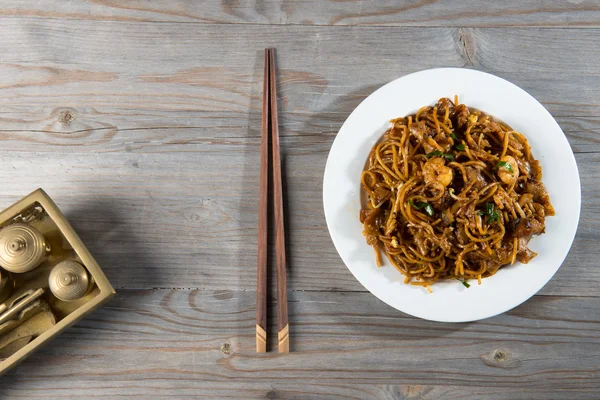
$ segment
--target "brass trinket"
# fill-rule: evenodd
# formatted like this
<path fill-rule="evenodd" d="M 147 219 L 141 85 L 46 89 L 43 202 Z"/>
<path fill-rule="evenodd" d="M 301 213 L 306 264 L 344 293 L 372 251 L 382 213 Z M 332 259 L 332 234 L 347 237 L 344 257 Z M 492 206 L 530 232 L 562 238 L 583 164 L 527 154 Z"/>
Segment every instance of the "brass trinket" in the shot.
<path fill-rule="evenodd" d="M 0 296 L 9 296 L 0 302 L 0 376 L 29 355 L 108 300 L 115 293 L 106 277 L 75 231 L 50 197 L 43 190 L 38 189 L 0 213 Z M 59 278 L 49 279 L 53 271 Z"/>
<path fill-rule="evenodd" d="M 86 269 L 78 262 L 71 260 L 67 260 L 56 265 L 52 270 L 49 276 L 49 287 L 52 294 L 60 300 L 65 301 L 75 301 L 85 296 L 89 291 L 91 283 Z"/>
<path fill-rule="evenodd" d="M 40 288 L 36 290 L 30 290 L 24 293 L 12 302 L 11 306 L 4 312 L 0 316 L 0 333 L 4 333 L 7 329 L 7 323 L 13 321 L 19 322 L 23 317 L 26 311 L 28 311 L 44 293 L 44 290 Z"/>
<path fill-rule="evenodd" d="M 9 272 L 18 273 L 23 273 L 28 272 L 39 266 L 49 251 L 49 247 L 46 242 L 44 237 L 36 228 L 24 223 L 16 223 L 3 228 L 0 232 L 0 266 Z"/>
<path fill-rule="evenodd" d="M 6 308 L 6 305 L 2 304 L 7 298 L 11 295 L 13 287 L 13 281 L 9 273 L 4 271 L 0 270 L 0 314 L 3 313 Z"/>
<path fill-rule="evenodd" d="M 52 327 L 56 324 L 56 319 L 46 302 L 41 310 L 29 319 L 2 337 L 0 337 L 0 359 L 7 358 Z"/>

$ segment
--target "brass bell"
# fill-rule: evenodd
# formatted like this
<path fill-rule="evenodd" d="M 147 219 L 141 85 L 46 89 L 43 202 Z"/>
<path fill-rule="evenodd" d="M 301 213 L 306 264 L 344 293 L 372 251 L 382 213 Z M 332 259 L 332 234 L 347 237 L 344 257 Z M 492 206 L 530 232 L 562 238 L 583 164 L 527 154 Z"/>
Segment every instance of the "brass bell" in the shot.
<path fill-rule="evenodd" d="M 49 287 L 54 296 L 60 300 L 65 301 L 75 301 L 85 296 L 91 290 L 91 281 L 87 271 L 80 263 L 72 260 L 67 260 L 56 265 L 52 270 L 49 276 Z"/>
<path fill-rule="evenodd" d="M 0 266 L 6 270 L 13 273 L 23 273 L 31 271 L 39 265 L 48 253 L 49 247 L 43 235 L 38 230 L 27 224 L 21 223 L 16 223 L 3 228 L 0 232 Z"/>

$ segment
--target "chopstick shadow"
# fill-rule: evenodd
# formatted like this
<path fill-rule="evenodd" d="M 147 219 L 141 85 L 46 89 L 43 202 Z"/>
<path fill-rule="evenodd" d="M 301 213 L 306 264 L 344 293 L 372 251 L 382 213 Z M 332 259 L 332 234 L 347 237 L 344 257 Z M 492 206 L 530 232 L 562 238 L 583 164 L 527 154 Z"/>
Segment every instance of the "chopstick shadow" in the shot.
<path fill-rule="evenodd" d="M 254 83 L 251 87 L 249 105 L 247 115 L 247 133 L 245 137 L 245 144 L 243 150 L 243 168 L 242 168 L 240 201 L 238 207 L 241 213 L 240 220 L 248 218 L 247 224 L 255 227 L 255 231 L 245 237 L 250 243 L 246 246 L 238 246 L 238 251 L 234 256 L 237 261 L 238 265 L 245 265 L 248 271 L 246 275 L 249 281 L 240 282 L 237 289 L 241 286 L 249 286 L 256 285 L 256 250 L 258 245 L 257 238 L 257 218 L 259 191 L 260 157 L 263 82 L 265 54 L 263 49 L 256 52 L 253 73 Z M 273 290 L 275 283 L 274 254 L 271 250 L 274 244 L 273 239 L 273 228 L 272 211 L 268 212 L 268 260 L 267 301 L 268 307 L 276 300 Z M 276 338 L 277 332 L 276 325 L 277 321 L 276 314 L 272 309 L 268 308 L 267 347 L 276 346 L 272 338 Z M 251 328 L 230 333 L 241 338 L 248 335 L 249 331 L 254 333 L 254 321 Z M 272 184 L 271 170 L 269 170 L 269 189 L 271 193 Z M 272 199 L 269 195 L 269 210 L 273 209 Z M 249 348 L 254 348 L 254 336 L 252 336 L 252 343 L 247 344 Z M 249 257 L 248 252 L 249 248 L 254 257 Z M 269 143 L 269 156 L 271 153 L 271 148 Z"/>

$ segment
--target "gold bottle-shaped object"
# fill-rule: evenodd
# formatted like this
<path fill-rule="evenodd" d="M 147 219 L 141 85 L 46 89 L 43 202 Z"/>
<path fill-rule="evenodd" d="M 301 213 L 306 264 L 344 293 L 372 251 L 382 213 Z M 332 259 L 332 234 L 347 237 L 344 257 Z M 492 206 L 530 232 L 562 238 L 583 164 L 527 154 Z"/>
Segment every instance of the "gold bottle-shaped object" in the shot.
<path fill-rule="evenodd" d="M 80 263 L 72 260 L 67 260 L 56 265 L 52 270 L 49 276 L 49 287 L 53 295 L 60 300 L 65 301 L 74 301 L 80 299 L 90 292 L 91 285 L 91 281 L 87 271 Z"/>
<path fill-rule="evenodd" d="M 21 223 L 16 223 L 3 228 L 0 232 L 0 266 L 6 270 L 13 273 L 23 273 L 31 271 L 39 265 L 49 252 L 49 247 L 44 237 L 38 230 L 27 224 Z"/>

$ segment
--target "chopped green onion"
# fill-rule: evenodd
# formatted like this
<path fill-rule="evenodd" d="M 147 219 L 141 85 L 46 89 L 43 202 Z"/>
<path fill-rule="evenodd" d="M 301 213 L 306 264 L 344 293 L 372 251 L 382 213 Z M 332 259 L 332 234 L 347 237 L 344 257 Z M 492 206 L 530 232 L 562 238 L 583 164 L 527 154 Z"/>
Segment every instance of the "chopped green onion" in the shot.
<path fill-rule="evenodd" d="M 424 209 L 425 213 L 430 216 L 433 217 L 435 213 L 435 212 L 433 208 L 429 203 L 423 202 L 413 203 L 411 199 L 408 200 L 409 205 L 418 210 Z"/>
<path fill-rule="evenodd" d="M 456 277 L 454 277 L 458 280 L 467 288 L 470 288 L 470 284 L 465 280 L 462 280 Z"/>
<path fill-rule="evenodd" d="M 499 218 L 499 214 L 496 212 L 494 212 L 488 219 L 488 223 L 491 223 L 497 221 Z"/>
<path fill-rule="evenodd" d="M 430 158 L 436 156 L 443 156 L 444 154 L 443 152 L 436 150 L 437 151 L 433 151 L 427 154 L 426 155 L 427 158 Z"/>
<path fill-rule="evenodd" d="M 510 173 L 514 173 L 514 171 L 510 163 L 503 161 L 499 161 L 497 165 L 498 168 L 503 168 L 509 171 Z"/>
<path fill-rule="evenodd" d="M 454 133 L 451 133 L 450 136 L 453 140 L 458 140 L 458 139 Z"/>
<path fill-rule="evenodd" d="M 464 151 L 465 149 L 465 145 L 461 143 L 460 143 L 456 145 L 455 144 L 455 148 L 460 151 Z"/>
<path fill-rule="evenodd" d="M 495 211 L 493 203 L 486 203 L 485 206 L 485 212 L 479 211 L 480 215 L 487 215 L 488 217 L 488 223 L 496 222 L 499 218 L 499 214 Z"/>
<path fill-rule="evenodd" d="M 427 159 L 432 157 L 437 156 L 443 157 L 450 161 L 454 160 L 454 156 L 451 154 L 445 154 L 442 152 L 438 150 L 436 150 L 426 154 Z"/>

